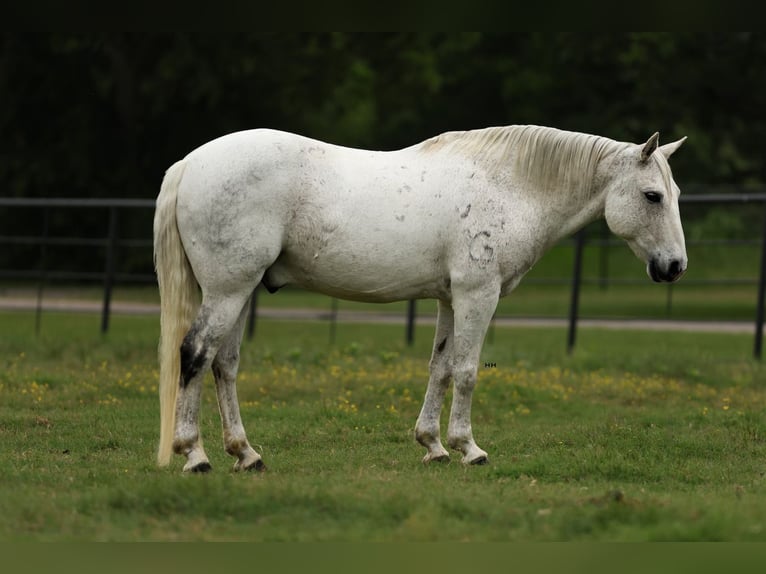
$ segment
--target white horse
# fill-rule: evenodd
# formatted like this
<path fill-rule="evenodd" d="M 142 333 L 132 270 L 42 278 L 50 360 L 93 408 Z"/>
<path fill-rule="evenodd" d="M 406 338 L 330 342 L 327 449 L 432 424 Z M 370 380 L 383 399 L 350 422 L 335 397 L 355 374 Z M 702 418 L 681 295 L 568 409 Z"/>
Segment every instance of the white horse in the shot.
<path fill-rule="evenodd" d="M 437 298 L 438 316 L 425 400 L 415 426 L 415 439 L 427 449 L 424 462 L 449 460 L 440 437 L 440 413 L 449 382 L 455 383 L 446 441 L 468 465 L 486 463 L 488 454 L 474 442 L 471 424 L 471 401 L 483 339 L 499 298 L 510 293 L 548 248 L 596 218 L 604 217 L 613 233 L 627 241 L 653 281 L 675 281 L 686 271 L 687 261 L 676 187 L 667 159 L 686 139 L 658 147 L 657 132 L 643 145 L 624 143 L 597 136 L 534 126 L 510 126 L 446 133 L 398 151 L 380 152 L 345 148 L 283 132 L 263 129 L 233 133 L 204 144 L 168 169 L 158 197 L 154 222 L 154 251 L 161 298 L 160 392 L 161 428 L 158 463 L 166 466 L 173 452 L 186 456 L 184 471 L 204 472 L 211 469 L 199 432 L 198 415 L 203 374 L 212 367 L 221 415 L 225 451 L 236 458 L 235 470 L 264 469 L 261 457 L 248 443 L 241 419 L 235 385 L 246 305 L 255 287 L 262 282 L 270 292 L 291 284 L 335 297 L 370 302 Z"/>

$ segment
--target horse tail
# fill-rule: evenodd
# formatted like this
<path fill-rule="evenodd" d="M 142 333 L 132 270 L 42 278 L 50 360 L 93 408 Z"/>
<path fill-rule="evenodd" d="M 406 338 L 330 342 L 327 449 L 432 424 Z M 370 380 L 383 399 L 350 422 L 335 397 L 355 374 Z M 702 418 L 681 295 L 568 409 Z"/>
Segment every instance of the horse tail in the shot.
<path fill-rule="evenodd" d="M 183 160 L 176 163 L 167 170 L 157 199 L 154 220 L 154 259 L 159 288 L 161 306 L 159 356 L 160 437 L 157 458 L 159 466 L 165 466 L 170 463 L 175 424 L 175 408 L 180 377 L 180 348 L 183 340 L 190 327 L 198 307 L 198 286 L 179 235 L 176 213 L 177 193 L 183 175 L 185 164 Z"/>

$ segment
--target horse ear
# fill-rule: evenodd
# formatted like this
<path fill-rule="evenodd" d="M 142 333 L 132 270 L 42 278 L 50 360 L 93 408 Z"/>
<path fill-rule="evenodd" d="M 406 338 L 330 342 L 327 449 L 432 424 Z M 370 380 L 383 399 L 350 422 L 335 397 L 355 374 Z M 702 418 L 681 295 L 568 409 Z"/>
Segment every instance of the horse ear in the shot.
<path fill-rule="evenodd" d="M 685 135 L 684 137 L 675 142 L 664 145 L 659 147 L 660 152 L 664 155 L 666 159 L 670 157 L 685 141 L 687 138 Z"/>
<path fill-rule="evenodd" d="M 641 152 L 641 161 L 645 163 L 658 147 L 659 132 L 655 132 L 648 140 L 644 145 Z"/>

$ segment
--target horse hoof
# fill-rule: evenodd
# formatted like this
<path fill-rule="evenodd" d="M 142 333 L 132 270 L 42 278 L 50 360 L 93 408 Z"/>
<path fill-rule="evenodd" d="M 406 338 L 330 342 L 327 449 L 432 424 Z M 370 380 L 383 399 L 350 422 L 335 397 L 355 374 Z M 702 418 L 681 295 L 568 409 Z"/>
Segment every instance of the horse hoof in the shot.
<path fill-rule="evenodd" d="M 254 462 L 242 468 L 244 471 L 253 472 L 263 472 L 267 470 L 266 466 L 260 458 Z"/>
<path fill-rule="evenodd" d="M 430 454 L 425 455 L 423 459 L 423 464 L 428 464 L 432 462 L 441 463 L 450 463 L 450 457 L 448 453 L 434 455 Z"/>
<path fill-rule="evenodd" d="M 209 462 L 202 462 L 187 470 L 187 472 L 204 474 L 209 472 L 213 469 Z"/>
<path fill-rule="evenodd" d="M 267 466 L 263 463 L 262 459 L 259 458 L 255 460 L 245 464 L 242 463 L 242 461 L 237 461 L 234 465 L 233 470 L 236 472 L 262 472 L 267 470 Z"/>
<path fill-rule="evenodd" d="M 484 455 L 470 461 L 469 464 L 472 465 L 485 465 L 489 463 L 488 456 Z"/>

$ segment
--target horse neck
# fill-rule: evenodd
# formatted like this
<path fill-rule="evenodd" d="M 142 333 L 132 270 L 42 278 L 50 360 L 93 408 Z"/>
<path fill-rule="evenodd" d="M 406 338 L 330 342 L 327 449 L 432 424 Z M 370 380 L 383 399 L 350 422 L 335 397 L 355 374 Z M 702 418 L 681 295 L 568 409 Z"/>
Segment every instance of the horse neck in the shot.
<path fill-rule="evenodd" d="M 546 238 L 545 245 L 551 246 L 572 235 L 590 223 L 604 216 L 606 197 L 606 188 L 596 189 L 585 195 L 574 190 L 562 188 L 555 190 L 542 190 L 538 193 L 527 194 L 527 198 L 534 197 L 527 204 L 536 215 L 538 222 L 538 228 Z"/>
<path fill-rule="evenodd" d="M 545 207 L 548 213 L 554 212 L 559 214 L 558 221 L 552 225 L 551 231 L 556 242 L 575 233 L 593 221 L 604 217 L 606 198 L 606 189 L 602 188 L 591 192 L 584 201 L 573 194 L 559 193 L 555 199 L 551 198 L 551 202 Z"/>
<path fill-rule="evenodd" d="M 614 170 L 613 162 L 620 150 L 624 148 L 625 144 L 597 136 L 585 136 L 578 134 L 573 147 L 569 149 L 569 156 L 577 159 L 560 173 L 555 173 L 545 178 L 527 179 L 527 190 L 537 203 L 541 213 L 553 215 L 543 215 L 551 221 L 548 226 L 551 236 L 556 241 L 572 235 L 591 222 L 604 217 L 607 190 Z"/>
<path fill-rule="evenodd" d="M 497 180 L 520 190 L 519 200 L 535 204 L 549 232 L 558 239 L 568 236 L 604 214 L 606 189 L 610 163 L 617 153 L 626 145 L 604 137 L 537 126 L 510 126 L 506 128 L 493 128 L 461 137 L 469 141 L 477 139 L 485 144 L 477 159 L 484 164 L 489 173 L 494 172 Z"/>

